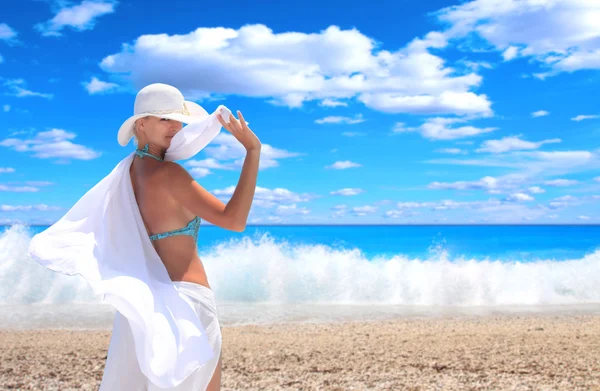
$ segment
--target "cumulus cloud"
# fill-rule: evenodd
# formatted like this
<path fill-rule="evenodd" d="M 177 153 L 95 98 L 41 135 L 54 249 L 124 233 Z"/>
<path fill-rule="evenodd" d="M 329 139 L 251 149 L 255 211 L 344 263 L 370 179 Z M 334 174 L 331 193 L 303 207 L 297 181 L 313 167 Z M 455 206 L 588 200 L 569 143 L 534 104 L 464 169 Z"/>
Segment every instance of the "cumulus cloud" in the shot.
<path fill-rule="evenodd" d="M 82 145 L 74 143 L 70 141 L 76 137 L 76 134 L 60 129 L 50 129 L 52 130 L 37 133 L 34 137 L 29 139 L 9 138 L 0 141 L 0 146 L 11 148 L 18 152 L 31 152 L 33 157 L 44 159 L 53 158 L 58 158 L 60 162 L 64 162 L 70 159 L 85 160 L 95 159 L 101 155 L 100 153 Z"/>
<path fill-rule="evenodd" d="M 338 101 L 334 99 L 331 99 L 327 98 L 318 103 L 320 104 L 318 105 L 325 107 L 337 107 L 341 106 L 343 107 L 347 107 L 348 105 L 346 102 Z"/>
<path fill-rule="evenodd" d="M 378 208 L 374 206 L 367 205 L 365 206 L 352 207 L 349 211 L 352 215 L 357 216 L 363 216 L 375 214 Z"/>
<path fill-rule="evenodd" d="M 0 173 L 14 173 L 15 171 L 15 169 L 11 167 L 0 167 Z"/>
<path fill-rule="evenodd" d="M 299 194 L 284 188 L 280 188 L 270 189 L 258 186 L 255 188 L 255 194 L 252 205 L 261 208 L 275 208 L 284 205 L 289 206 L 293 204 L 311 201 L 317 196 L 306 193 Z M 235 190 L 235 186 L 230 186 L 224 189 L 217 189 L 212 192 L 214 195 L 226 202 L 233 194 Z"/>
<path fill-rule="evenodd" d="M 353 168 L 360 167 L 363 165 L 354 162 L 348 161 L 336 161 L 335 163 L 330 166 L 326 166 L 325 168 L 330 168 L 339 170 Z"/>
<path fill-rule="evenodd" d="M 527 201 L 533 201 L 534 199 L 532 196 L 525 193 L 514 193 L 512 194 L 511 194 L 504 199 L 507 201 L 514 201 L 518 202 Z"/>
<path fill-rule="evenodd" d="M 549 203 L 549 207 L 553 209 L 555 209 L 562 208 L 579 204 L 581 201 L 576 197 L 569 195 L 564 195 L 566 196 L 557 197 L 552 200 Z"/>
<path fill-rule="evenodd" d="M 540 148 L 542 145 L 552 143 L 559 143 L 563 140 L 557 138 L 544 140 L 539 142 L 532 142 L 523 140 L 518 136 L 510 136 L 497 140 L 487 140 L 483 142 L 481 148 L 477 149 L 476 152 L 503 153 L 518 150 L 531 150 Z"/>
<path fill-rule="evenodd" d="M 504 61 L 509 61 L 517 57 L 518 56 L 519 48 L 514 46 L 509 46 L 502 54 Z"/>
<path fill-rule="evenodd" d="M 90 81 L 82 83 L 84 87 L 88 92 L 90 94 L 96 94 L 109 92 L 114 90 L 119 87 L 116 83 L 105 82 L 100 80 L 96 77 L 92 77 Z"/>
<path fill-rule="evenodd" d="M 574 117 L 570 119 L 577 122 L 588 119 L 593 119 L 600 118 L 600 115 L 578 115 L 575 117 Z"/>
<path fill-rule="evenodd" d="M 307 215 L 311 212 L 308 208 L 304 207 L 298 207 L 296 203 L 291 205 L 281 205 L 277 206 L 274 212 L 275 214 L 280 215 L 287 215 L 285 216 L 294 215 Z"/>
<path fill-rule="evenodd" d="M 492 154 L 480 159 L 470 159 L 444 158 L 428 160 L 425 162 L 435 164 L 449 164 L 484 167 L 498 167 L 511 168 L 517 170 L 514 174 L 535 183 L 539 183 L 544 178 L 575 173 L 600 167 L 600 161 L 597 153 L 583 150 L 576 150 L 572 151 L 514 151 L 508 154 Z"/>
<path fill-rule="evenodd" d="M 339 123 L 348 124 L 356 124 L 361 123 L 365 121 L 365 120 L 360 113 L 353 118 L 342 116 L 330 116 L 320 119 L 315 120 L 315 123 L 320 124 L 341 124 Z"/>
<path fill-rule="evenodd" d="M 457 123 L 464 122 L 464 119 L 456 118 L 447 118 L 437 117 L 429 119 L 418 129 L 423 137 L 434 140 L 451 140 L 475 136 L 496 130 L 498 128 L 492 127 L 479 128 L 472 126 L 463 126 L 453 127 L 450 125 Z"/>
<path fill-rule="evenodd" d="M 40 211 L 56 211 L 61 209 L 60 207 L 45 205 L 47 204 L 38 204 L 36 205 L 0 205 L 0 211 L 4 212 L 27 211 L 33 211 L 31 210 Z"/>
<path fill-rule="evenodd" d="M 544 110 L 540 110 L 538 111 L 532 112 L 531 115 L 533 117 L 539 117 L 546 116 L 550 114 L 548 111 Z"/>
<path fill-rule="evenodd" d="M 445 64 L 445 59 L 431 53 L 428 49 L 444 47 L 448 42 L 438 33 L 433 32 L 409 42 L 406 46 L 395 50 L 382 50 L 377 42 L 356 29 L 343 30 L 333 25 L 318 33 L 288 32 L 275 33 L 265 25 L 253 24 L 236 29 L 221 27 L 199 28 L 187 34 L 174 35 L 164 34 L 142 35 L 130 43 L 123 44 L 120 52 L 105 56 L 100 65 L 105 71 L 119 75 L 127 74 L 136 89 L 153 82 L 160 81 L 176 86 L 187 96 L 205 98 L 215 94 L 234 94 L 267 99 L 271 103 L 300 108 L 307 101 L 319 101 L 322 105 L 331 106 L 342 100 L 355 99 L 372 109 L 392 113 L 411 113 L 473 115 L 492 115 L 491 103 L 486 96 L 472 91 L 480 86 L 482 78 L 474 72 L 459 74 Z"/>
<path fill-rule="evenodd" d="M 555 187 L 562 187 L 571 186 L 575 185 L 579 183 L 577 180 L 561 179 L 555 179 L 553 180 L 549 180 L 544 182 L 545 185 Z"/>
<path fill-rule="evenodd" d="M 15 39 L 17 35 L 17 33 L 15 30 L 5 23 L 0 23 L 0 40 L 10 43 L 14 42 Z"/>
<path fill-rule="evenodd" d="M 9 79 L 4 81 L 3 85 L 9 89 L 10 93 L 7 94 L 18 97 L 39 97 L 47 99 L 52 99 L 54 94 L 49 93 L 45 93 L 35 92 L 25 88 L 26 82 L 22 79 Z"/>
<path fill-rule="evenodd" d="M 449 154 L 456 154 L 454 155 L 461 154 L 467 154 L 467 151 L 459 148 L 442 148 L 440 149 L 436 149 L 435 151 L 437 152 Z"/>
<path fill-rule="evenodd" d="M 196 177 L 204 177 L 211 173 L 210 169 L 227 170 L 236 170 L 241 168 L 245 159 L 246 151 L 242 144 L 232 135 L 221 131 L 218 136 L 203 151 L 210 158 L 202 160 L 196 160 L 192 159 L 185 162 L 185 166 L 191 167 L 190 174 Z M 276 148 L 268 144 L 263 143 L 261 149 L 261 154 L 259 164 L 259 170 L 262 170 L 279 166 L 279 160 L 289 158 L 303 156 L 304 154 Z"/>
<path fill-rule="evenodd" d="M 360 194 L 364 192 L 364 190 L 359 188 L 344 188 L 334 191 L 330 192 L 331 195 L 350 196 L 354 196 Z"/>
<path fill-rule="evenodd" d="M 0 184 L 0 192 L 38 192 L 39 188 L 32 186 L 16 186 Z"/>
<path fill-rule="evenodd" d="M 355 137 L 366 136 L 367 134 L 363 132 L 342 132 L 342 135 L 346 137 Z"/>
<path fill-rule="evenodd" d="M 486 176 L 476 181 L 468 181 L 446 182 L 433 182 L 428 185 L 428 189 L 457 190 L 475 190 L 479 189 L 490 190 L 496 189 L 499 185 L 498 179 L 490 176 Z"/>
<path fill-rule="evenodd" d="M 476 0 L 444 8 L 436 13 L 437 17 L 449 27 L 442 34 L 447 39 L 457 39 L 466 38 L 467 42 L 478 42 L 472 36 L 480 37 L 491 48 L 500 52 L 505 60 L 528 56 L 538 62 L 548 72 L 542 72 L 540 77 L 547 77 L 562 72 L 570 72 L 583 69 L 600 69 L 600 63 L 600 26 L 597 21 L 600 20 L 600 2 L 588 0 L 557 0 L 547 1 L 533 0 L 513 1 L 491 0 Z"/>
<path fill-rule="evenodd" d="M 34 27 L 44 36 L 62 36 L 61 32 L 65 27 L 69 27 L 76 31 L 82 31 L 94 29 L 96 23 L 96 19 L 107 14 L 113 13 L 117 2 L 115 1 L 108 1 L 84 0 L 81 4 L 72 6 L 67 6 L 60 8 L 54 17 L 46 22 L 37 24 Z"/>
<path fill-rule="evenodd" d="M 544 192 L 546 191 L 542 188 L 538 186 L 532 186 L 527 189 L 529 193 L 536 194 L 546 193 Z"/>

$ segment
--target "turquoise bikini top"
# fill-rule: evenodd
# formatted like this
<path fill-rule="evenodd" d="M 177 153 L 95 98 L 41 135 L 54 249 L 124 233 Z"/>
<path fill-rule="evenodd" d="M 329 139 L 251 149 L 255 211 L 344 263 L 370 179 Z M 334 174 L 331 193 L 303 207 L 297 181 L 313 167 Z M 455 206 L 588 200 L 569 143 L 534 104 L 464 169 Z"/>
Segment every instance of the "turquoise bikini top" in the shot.
<path fill-rule="evenodd" d="M 149 237 L 151 241 L 160 239 L 172 236 L 181 235 L 188 235 L 193 236 L 196 241 L 197 237 L 200 226 L 201 219 L 197 216 L 187 224 L 187 226 L 180 229 L 174 230 L 152 235 Z"/>
<path fill-rule="evenodd" d="M 182 228 L 161 233 L 152 235 L 149 236 L 150 240 L 152 241 L 172 236 L 181 235 L 188 235 L 193 236 L 196 241 L 197 237 L 200 226 L 201 219 L 197 216 L 189 222 L 186 226 Z M 164 161 L 164 159 L 158 156 L 152 154 L 148 152 L 148 143 L 142 150 L 138 149 L 135 150 L 135 154 L 141 158 L 145 156 L 149 156 L 159 161 Z"/>

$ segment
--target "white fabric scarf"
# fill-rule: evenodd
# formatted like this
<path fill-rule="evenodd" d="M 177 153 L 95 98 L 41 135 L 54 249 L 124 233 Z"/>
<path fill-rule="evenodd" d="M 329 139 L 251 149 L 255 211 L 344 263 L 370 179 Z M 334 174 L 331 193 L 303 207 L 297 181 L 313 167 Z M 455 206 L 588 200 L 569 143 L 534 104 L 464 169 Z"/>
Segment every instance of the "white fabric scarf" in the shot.
<path fill-rule="evenodd" d="M 208 361 L 219 352 L 213 352 L 205 334 L 205 330 L 191 305 L 179 296 L 171 281 L 166 269 L 148 236 L 134 195 L 129 169 L 135 155 L 133 152 L 125 158 L 104 178 L 91 189 L 55 224 L 32 238 L 29 248 L 29 255 L 40 264 L 52 270 L 70 275 L 80 274 L 89 284 L 94 293 L 103 295 L 102 302 L 112 305 L 129 320 L 132 328 L 136 353 L 141 370 L 155 386 L 166 388 L 177 386 L 194 370 Z M 227 123 L 231 112 L 222 104 L 202 121 L 188 125 L 175 135 L 164 159 L 170 161 L 191 158 L 212 141 L 221 130 L 221 125 L 216 116 L 220 114 Z"/>

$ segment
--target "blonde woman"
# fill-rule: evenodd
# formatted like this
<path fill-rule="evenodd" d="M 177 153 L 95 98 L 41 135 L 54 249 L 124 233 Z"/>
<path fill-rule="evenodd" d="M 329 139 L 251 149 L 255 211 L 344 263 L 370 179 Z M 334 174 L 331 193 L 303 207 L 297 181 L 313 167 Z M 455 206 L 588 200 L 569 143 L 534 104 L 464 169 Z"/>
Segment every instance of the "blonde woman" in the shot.
<path fill-rule="evenodd" d="M 230 231 L 243 232 L 255 192 L 261 144 L 239 111 L 237 120 L 223 105 L 210 115 L 197 104 L 184 100 L 183 95 L 175 87 L 157 83 L 145 87 L 137 94 L 134 106 L 134 115 L 125 121 L 118 132 L 118 142 L 124 147 L 134 138 L 135 151 L 119 163 L 112 172 L 95 186 L 57 223 L 33 238 L 30 247 L 30 255 L 38 262 L 56 271 L 84 276 L 95 293 L 103 294 L 103 301 L 117 308 L 100 391 L 129 390 L 219 390 L 221 381 L 221 333 L 214 295 L 197 249 L 197 240 L 202 219 Z M 232 197 L 226 205 L 196 182 L 184 168 L 172 160 L 192 157 L 217 135 L 222 126 L 245 147 L 246 155 L 238 185 Z"/>

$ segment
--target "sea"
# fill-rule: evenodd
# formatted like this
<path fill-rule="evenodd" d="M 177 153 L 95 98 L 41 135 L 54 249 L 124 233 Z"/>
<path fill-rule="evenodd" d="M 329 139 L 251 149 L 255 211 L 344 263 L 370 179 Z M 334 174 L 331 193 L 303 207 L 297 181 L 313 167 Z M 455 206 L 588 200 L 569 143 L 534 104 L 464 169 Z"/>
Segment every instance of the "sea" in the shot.
<path fill-rule="evenodd" d="M 401 318 L 456 317 L 474 317 L 535 314 L 552 316 L 586 314 L 600 314 L 600 225 L 347 225 L 247 226 L 243 233 L 231 232 L 212 225 L 205 225 L 200 228 L 198 250 L 215 296 L 222 326 L 393 320 Z M 45 268 L 28 257 L 27 250 L 32 236 L 48 227 L 19 225 L 0 226 L 0 329 L 111 329 L 115 310 L 95 296 L 82 277 L 62 275 Z"/>

